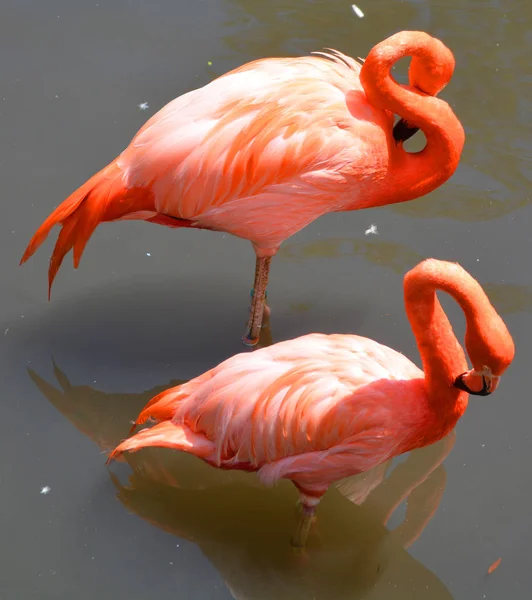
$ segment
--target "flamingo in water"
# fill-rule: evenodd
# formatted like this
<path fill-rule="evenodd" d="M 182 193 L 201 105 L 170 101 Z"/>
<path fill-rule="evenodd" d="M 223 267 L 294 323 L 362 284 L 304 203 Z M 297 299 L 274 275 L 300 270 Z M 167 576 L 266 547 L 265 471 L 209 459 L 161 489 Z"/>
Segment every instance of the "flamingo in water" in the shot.
<path fill-rule="evenodd" d="M 247 353 L 237 354 L 196 378 L 158 394 L 142 410 L 132 429 L 150 419 L 159 423 L 121 442 L 109 456 L 108 462 L 126 452 L 154 446 L 166 447 L 191 453 L 217 468 L 256 471 L 264 484 L 272 484 L 282 478 L 290 479 L 299 490 L 302 514 L 292 541 L 297 547 L 305 544 L 315 508 L 330 485 L 342 478 L 368 471 L 397 455 L 434 443 L 448 434 L 466 410 L 469 394 L 485 396 L 493 392 L 514 356 L 514 342 L 503 321 L 476 280 L 457 264 L 427 258 L 406 274 L 404 280 L 405 306 L 421 356 L 424 372 L 403 355 L 370 339 L 352 335 L 314 333 Z M 465 314 L 467 325 L 465 345 L 473 367 L 469 369 L 464 353 L 436 296 L 437 289 L 446 292 L 457 301 Z"/>
<path fill-rule="evenodd" d="M 363 64 L 335 50 L 300 58 L 269 58 L 248 63 L 200 88 L 183 95 L 166 105 L 141 128 L 125 151 L 68 197 L 38 228 L 21 259 L 21 264 L 31 257 L 57 223 L 62 225 L 49 265 L 49 292 L 66 253 L 72 248 L 75 269 L 88 241 L 99 222 L 129 219 L 138 219 L 170 227 L 187 227 L 227 232 L 251 241 L 257 258 L 251 308 L 244 342 L 252 346 L 258 342 L 271 259 L 286 239 L 322 215 L 330 212 L 354 210 L 410 200 L 432 191 L 447 180 L 457 167 L 465 139 L 463 128 L 447 103 L 435 97 L 450 81 L 455 63 L 452 52 L 440 41 L 421 31 L 397 33 L 374 47 Z M 404 56 L 412 56 L 409 72 L 410 86 L 399 85 L 389 73 L 394 63 Z M 428 143 L 420 153 L 407 153 L 401 144 L 420 128 L 424 131 Z M 394 112 L 402 118 L 394 127 Z"/>

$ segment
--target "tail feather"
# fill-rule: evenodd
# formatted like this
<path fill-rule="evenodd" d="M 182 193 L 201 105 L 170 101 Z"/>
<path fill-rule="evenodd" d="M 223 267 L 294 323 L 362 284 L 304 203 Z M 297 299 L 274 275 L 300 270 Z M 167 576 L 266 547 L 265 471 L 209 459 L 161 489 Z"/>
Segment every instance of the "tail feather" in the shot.
<path fill-rule="evenodd" d="M 78 207 L 82 203 L 86 196 L 84 192 L 84 186 L 82 186 L 57 207 L 40 226 L 30 241 L 21 259 L 20 264 L 25 263 L 36 251 L 46 239 L 50 231 L 56 224 L 63 223 Z"/>
<path fill-rule="evenodd" d="M 135 452 L 141 449 L 151 447 L 164 447 L 184 451 L 204 459 L 213 455 L 215 451 L 215 447 L 213 443 L 201 434 L 195 433 L 186 426 L 175 424 L 170 421 L 164 421 L 148 429 L 146 429 L 120 443 L 109 456 L 106 464 L 119 457 L 125 452 Z"/>
<path fill-rule="evenodd" d="M 176 407 L 175 394 L 169 393 L 173 390 L 165 390 L 151 399 L 142 410 L 135 421 L 130 430 L 129 435 L 131 435 L 136 427 L 145 423 L 149 420 L 153 420 L 158 422 L 162 421 L 171 420 L 174 416 Z"/>
<path fill-rule="evenodd" d="M 73 219 L 67 219 L 64 224 L 60 232 L 50 259 L 48 275 L 48 281 L 49 285 L 48 292 L 48 298 L 50 301 L 51 288 L 56 275 L 66 255 L 72 246 L 73 233 L 75 230 L 76 221 Z"/>
<path fill-rule="evenodd" d="M 144 211 L 155 211 L 153 195 L 149 188 L 126 188 L 123 182 L 123 172 L 118 166 L 117 161 L 113 162 L 96 174 L 65 200 L 49 216 L 42 224 L 31 239 L 19 264 L 26 262 L 36 251 L 46 239 L 52 228 L 57 224 L 62 225 L 50 262 L 48 277 L 49 283 L 49 298 L 54 280 L 66 254 L 73 248 L 73 258 L 74 268 L 77 268 L 86 245 L 99 223 L 119 219 L 129 214 Z"/>
<path fill-rule="evenodd" d="M 149 420 L 153 420 L 157 422 L 173 419 L 180 403 L 191 395 L 199 387 L 213 375 L 209 371 L 192 380 L 165 390 L 156 395 L 145 405 L 132 426 L 129 433 L 130 436 L 137 426 L 145 423 Z"/>

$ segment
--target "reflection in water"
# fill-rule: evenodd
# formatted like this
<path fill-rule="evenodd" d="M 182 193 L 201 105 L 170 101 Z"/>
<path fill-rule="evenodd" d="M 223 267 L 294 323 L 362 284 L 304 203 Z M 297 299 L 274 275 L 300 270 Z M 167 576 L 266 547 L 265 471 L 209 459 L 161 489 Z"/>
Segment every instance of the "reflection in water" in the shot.
<path fill-rule="evenodd" d="M 250 350 L 256 350 L 260 348 L 269 346 L 273 344 L 273 340 L 272 335 L 270 323 L 270 311 L 266 309 L 263 315 L 262 327 L 259 336 L 259 340 L 255 347 Z"/>
<path fill-rule="evenodd" d="M 397 243 L 380 241 L 367 241 L 363 239 L 349 238 L 330 238 L 308 243 L 285 243 L 280 249 L 277 255 L 287 259 L 303 260 L 319 258 L 335 258 L 352 255 L 363 256 L 373 264 L 390 269 L 398 274 L 403 275 L 417 264 L 426 258 L 408 247 Z M 532 312 L 532 287 L 526 285 L 499 283 L 482 283 L 483 287 L 494 306 L 501 315 L 506 315 L 521 312 Z"/>
<path fill-rule="evenodd" d="M 405 550 L 417 539 L 436 511 L 445 486 L 446 476 L 442 462 L 454 446 L 455 436 L 453 431 L 448 437 L 433 445 L 411 453 L 392 469 L 392 460 L 365 474 L 341 480 L 323 499 L 319 515 L 304 555 L 296 554 L 286 542 L 286 531 L 295 525 L 298 512 L 293 509 L 297 491 L 286 481 L 271 489 L 260 485 L 255 475 L 241 472 L 225 472 L 209 466 L 190 455 L 155 448 L 124 456 L 133 472 L 125 486 L 111 473 L 118 497 L 126 508 L 159 528 L 197 544 L 221 574 L 235 599 L 347 599 L 366 598 L 423 599 L 448 600 L 453 597 L 440 580 Z M 107 394 L 87 386 L 74 386 L 55 364 L 54 371 L 60 390 L 32 371 L 30 377 L 50 402 L 84 434 L 96 442 L 101 449 L 110 450 L 127 434 L 131 421 L 150 398 L 162 389 L 182 382 L 174 381 L 139 394 Z M 407 503 L 406 518 L 392 532 L 385 526 L 391 515 L 405 499 Z"/>
<path fill-rule="evenodd" d="M 391 242 L 377 241 L 369 241 L 353 238 L 329 238 L 309 243 L 285 243 L 278 252 L 278 256 L 289 259 L 335 258 L 345 256 L 364 256 L 370 263 L 380 266 L 384 266 L 403 276 L 407 271 L 426 258 L 406 246 Z"/>
<path fill-rule="evenodd" d="M 493 166 L 487 165 L 483 171 L 478 164 L 472 165 L 462 161 L 453 176 L 452 183 L 452 201 L 446 198 L 431 201 L 426 198 L 417 199 L 406 203 L 390 205 L 390 209 L 408 217 L 437 219 L 442 217 L 467 222 L 477 222 L 494 220 L 521 209 L 528 205 L 532 199 L 532 195 L 520 192 L 515 189 L 517 183 L 521 181 L 522 191 L 531 184 L 523 178 L 518 161 L 511 160 L 506 156 L 504 173 L 499 169 L 491 170 Z M 492 159 L 497 153 L 489 155 Z M 482 189 L 482 193 L 475 192 Z"/>
<path fill-rule="evenodd" d="M 170 387 L 180 385 L 186 381 L 180 380 L 171 380 L 167 385 L 157 386 L 144 392 L 135 394 L 127 393 L 106 393 L 85 385 L 73 386 L 67 377 L 57 366 L 54 361 L 54 375 L 60 387 L 56 388 L 41 377 L 34 371 L 28 367 L 28 374 L 40 391 L 50 402 L 59 411 L 82 433 L 94 441 L 101 450 L 108 450 L 113 447 L 117 441 L 127 436 L 131 426 L 138 413 L 153 396 Z"/>

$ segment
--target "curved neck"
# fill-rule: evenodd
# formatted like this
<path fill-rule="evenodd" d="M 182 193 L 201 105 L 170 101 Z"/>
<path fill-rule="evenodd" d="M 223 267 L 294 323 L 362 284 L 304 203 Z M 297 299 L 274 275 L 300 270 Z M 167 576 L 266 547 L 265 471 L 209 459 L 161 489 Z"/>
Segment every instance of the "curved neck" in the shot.
<path fill-rule="evenodd" d="M 457 377 L 468 369 L 464 351 L 455 336 L 451 326 L 436 296 L 437 289 L 446 292 L 456 300 L 464 313 L 466 320 L 465 342 L 468 354 L 475 370 L 482 370 L 487 364 L 495 375 L 501 375 L 512 361 L 515 350 L 513 341 L 503 321 L 490 302 L 479 283 L 458 264 L 427 258 L 404 276 L 404 292 L 406 311 L 414 333 L 422 359 L 427 390 L 431 394 L 441 395 L 442 391 L 448 390 L 448 394 L 456 396 L 458 389 L 452 386 Z"/>
<path fill-rule="evenodd" d="M 479 284 L 457 264 L 447 263 L 445 269 L 441 269 L 441 263 L 428 259 L 405 275 L 404 292 L 406 311 L 414 333 L 422 360 L 426 387 L 430 403 L 438 406 L 440 410 L 448 410 L 454 408 L 461 414 L 467 406 L 467 394 L 452 386 L 456 377 L 468 369 L 465 354 L 453 331 L 452 327 L 436 295 L 437 289 L 446 292 L 456 300 L 464 312 L 467 325 L 467 335 L 474 339 L 482 340 L 482 324 L 493 315 L 499 318 Z"/>
<path fill-rule="evenodd" d="M 403 32 L 375 46 L 366 59 L 361 69 L 360 80 L 370 103 L 377 108 L 393 112 L 403 118 L 411 125 L 419 127 L 426 136 L 427 142 L 424 149 L 416 153 L 407 153 L 401 144 L 395 144 L 390 131 L 389 142 L 392 167 L 391 175 L 396 183 L 393 202 L 401 202 L 421 196 L 433 190 L 446 181 L 456 170 L 465 140 L 465 134 L 461 124 L 447 103 L 442 100 L 411 87 L 399 85 L 390 74 L 390 69 L 399 59 L 408 56 L 428 64 L 437 62 L 440 58 L 442 43 L 427 34 L 414 32 Z M 389 197 L 384 203 L 390 203 Z"/>
<path fill-rule="evenodd" d="M 452 384 L 458 375 L 466 371 L 468 367 L 464 351 L 457 339 L 450 323 L 436 295 L 438 289 L 447 291 L 461 304 L 466 302 L 466 297 L 452 293 L 457 290 L 446 285 L 447 282 L 428 277 L 410 277 L 405 279 L 404 294 L 406 311 L 419 349 L 428 390 L 436 388 L 441 388 L 442 384 L 446 387 Z"/>

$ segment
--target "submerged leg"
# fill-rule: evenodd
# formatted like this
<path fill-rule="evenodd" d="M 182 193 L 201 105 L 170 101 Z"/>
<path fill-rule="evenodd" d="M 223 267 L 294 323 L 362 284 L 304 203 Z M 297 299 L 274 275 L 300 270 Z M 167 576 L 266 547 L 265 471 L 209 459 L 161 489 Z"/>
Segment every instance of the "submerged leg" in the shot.
<path fill-rule="evenodd" d="M 306 504 L 303 500 L 300 503 L 300 516 L 294 533 L 291 540 L 292 545 L 297 548 L 301 548 L 305 547 L 312 524 L 315 519 L 315 515 L 316 505 L 312 505 Z"/>
<path fill-rule="evenodd" d="M 312 525 L 315 520 L 315 511 L 323 495 L 327 491 L 327 486 L 312 487 L 312 490 L 307 486 L 303 487 L 299 482 L 293 481 L 300 494 L 299 504 L 300 512 L 300 516 L 294 533 L 291 540 L 292 545 L 297 548 L 304 548 Z"/>
<path fill-rule="evenodd" d="M 264 310 L 266 291 L 268 280 L 271 257 L 257 257 L 256 261 L 255 278 L 250 314 L 247 326 L 247 332 L 243 340 L 244 344 L 250 346 L 254 346 L 258 343 L 260 331 L 262 324 Z"/>

